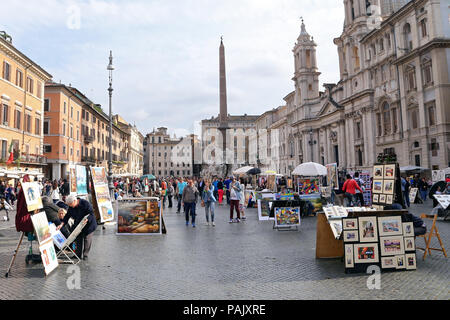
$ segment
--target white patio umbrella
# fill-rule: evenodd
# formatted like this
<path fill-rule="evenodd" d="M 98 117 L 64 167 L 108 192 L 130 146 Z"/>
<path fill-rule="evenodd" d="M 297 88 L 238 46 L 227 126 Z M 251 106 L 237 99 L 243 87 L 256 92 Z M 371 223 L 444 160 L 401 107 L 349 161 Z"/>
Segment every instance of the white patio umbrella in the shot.
<path fill-rule="evenodd" d="M 254 169 L 254 167 L 249 166 L 246 166 L 242 167 L 234 171 L 233 170 L 233 174 L 245 174 L 252 169 Z"/>
<path fill-rule="evenodd" d="M 413 171 L 421 171 L 419 172 L 429 170 L 429 169 L 423 167 L 415 166 L 407 166 L 403 167 L 400 167 L 400 171 L 402 172 Z"/>
<path fill-rule="evenodd" d="M 327 175 L 327 171 L 326 167 L 317 163 L 311 162 L 307 162 L 309 163 L 304 163 L 296 167 L 292 173 L 292 175 L 305 176 L 325 176 Z"/>

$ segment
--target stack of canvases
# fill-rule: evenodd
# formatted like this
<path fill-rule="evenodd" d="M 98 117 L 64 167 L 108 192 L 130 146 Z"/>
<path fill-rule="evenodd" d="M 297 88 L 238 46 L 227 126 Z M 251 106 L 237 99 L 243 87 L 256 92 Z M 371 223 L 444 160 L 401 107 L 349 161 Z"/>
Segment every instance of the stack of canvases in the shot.
<path fill-rule="evenodd" d="M 373 177 L 373 207 L 382 210 L 385 204 L 389 205 L 393 203 L 395 199 L 394 200 L 396 177 L 395 173 L 396 165 L 394 164 L 388 164 L 386 165 L 378 165 L 374 166 Z"/>
<path fill-rule="evenodd" d="M 416 269 L 416 260 L 413 222 L 402 223 L 401 216 L 375 217 L 377 216 L 365 216 L 354 218 L 343 218 L 343 238 L 345 246 L 345 263 L 346 273 L 354 271 L 365 272 L 368 266 L 373 265 L 377 265 L 384 269 L 398 270 L 402 269 L 409 270 Z"/>

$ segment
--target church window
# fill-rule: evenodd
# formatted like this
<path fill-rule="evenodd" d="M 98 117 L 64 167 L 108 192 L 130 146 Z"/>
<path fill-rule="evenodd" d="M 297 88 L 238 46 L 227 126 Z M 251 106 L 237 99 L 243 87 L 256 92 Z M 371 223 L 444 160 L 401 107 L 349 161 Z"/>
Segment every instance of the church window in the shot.
<path fill-rule="evenodd" d="M 390 107 L 388 103 L 386 101 L 383 105 L 382 110 L 383 114 L 383 118 L 384 134 L 386 135 L 391 133 L 391 122 L 390 111 Z"/>

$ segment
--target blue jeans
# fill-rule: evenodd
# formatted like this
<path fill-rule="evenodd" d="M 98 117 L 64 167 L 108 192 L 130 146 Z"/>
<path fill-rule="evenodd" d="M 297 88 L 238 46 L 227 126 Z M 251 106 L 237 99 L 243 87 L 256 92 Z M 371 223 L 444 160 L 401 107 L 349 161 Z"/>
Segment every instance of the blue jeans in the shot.
<path fill-rule="evenodd" d="M 196 214 L 195 211 L 196 207 L 196 203 L 194 202 L 192 203 L 184 203 L 185 213 L 186 222 L 189 222 L 189 215 L 191 216 L 192 224 L 195 224 L 195 218 Z"/>
<path fill-rule="evenodd" d="M 209 202 L 205 202 L 205 209 L 206 221 L 209 222 L 209 215 L 211 215 L 211 222 L 214 222 L 214 218 L 215 204 L 213 201 L 207 201 Z"/>
<path fill-rule="evenodd" d="M 420 193 L 421 197 L 423 201 L 426 201 L 427 195 L 427 190 L 421 190 Z"/>
<path fill-rule="evenodd" d="M 410 207 L 410 205 L 409 192 L 405 191 L 403 191 L 403 193 L 405 204 L 408 207 Z"/>

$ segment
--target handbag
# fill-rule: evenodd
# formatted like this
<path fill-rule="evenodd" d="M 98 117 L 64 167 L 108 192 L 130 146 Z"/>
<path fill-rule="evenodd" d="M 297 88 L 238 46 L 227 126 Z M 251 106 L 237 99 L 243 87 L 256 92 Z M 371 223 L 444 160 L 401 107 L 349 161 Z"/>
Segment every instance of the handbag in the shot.
<path fill-rule="evenodd" d="M 201 207 L 205 207 L 205 203 L 203 199 L 201 202 Z"/>

